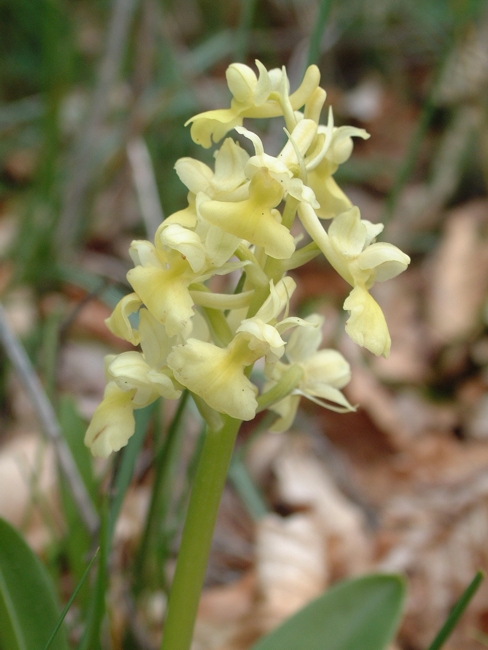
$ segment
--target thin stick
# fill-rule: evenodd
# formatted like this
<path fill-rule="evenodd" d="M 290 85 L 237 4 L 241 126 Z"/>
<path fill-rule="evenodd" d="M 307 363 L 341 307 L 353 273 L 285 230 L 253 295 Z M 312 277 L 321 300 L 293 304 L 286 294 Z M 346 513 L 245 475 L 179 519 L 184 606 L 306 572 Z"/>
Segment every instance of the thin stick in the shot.
<path fill-rule="evenodd" d="M 148 237 L 152 240 L 158 227 L 164 219 L 164 215 L 160 201 L 152 161 L 146 143 L 142 137 L 136 137 L 129 141 L 127 145 L 127 151 L 135 187 L 143 220 Z"/>
<path fill-rule="evenodd" d="M 29 359 L 22 345 L 10 327 L 3 307 L 0 303 L 0 340 L 4 347 L 6 353 L 31 399 L 37 413 L 43 431 L 46 436 L 53 444 L 57 453 L 60 468 L 70 488 L 82 519 L 91 535 L 98 529 L 99 521 L 98 516 L 80 475 L 70 450 L 62 434 L 55 412 Z"/>

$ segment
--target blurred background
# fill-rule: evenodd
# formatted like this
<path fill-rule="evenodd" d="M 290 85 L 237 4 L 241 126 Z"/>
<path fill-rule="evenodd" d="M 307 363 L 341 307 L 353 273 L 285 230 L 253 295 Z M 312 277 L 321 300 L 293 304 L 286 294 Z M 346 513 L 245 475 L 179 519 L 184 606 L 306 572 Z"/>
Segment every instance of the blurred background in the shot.
<path fill-rule="evenodd" d="M 354 368 L 347 399 L 361 406 L 355 414 L 339 415 L 305 404 L 292 432 L 276 436 L 260 421 L 258 435 L 245 427 L 222 506 L 200 614 L 195 649 L 241 650 L 331 584 L 344 577 L 378 569 L 403 572 L 408 578 L 410 594 L 396 649 L 424 649 L 478 568 L 488 569 L 488 9 L 482 0 L 240 0 L 0 0 L 0 299 L 5 311 L 0 314 L 26 349 L 89 491 L 99 505 L 112 484 L 112 466 L 93 464 L 82 444 L 86 423 L 104 393 L 103 355 L 128 349 L 107 331 L 103 321 L 129 288 L 124 276 L 131 265 L 127 250 L 132 238 L 151 238 L 161 219 L 186 205 L 186 190 L 172 169 L 177 158 L 187 155 L 209 162 L 213 153 L 195 146 L 184 123 L 197 112 L 229 105 L 224 70 L 234 60 L 253 66 L 256 57 L 268 68 L 286 66 L 294 89 L 309 62 L 318 63 L 336 122 L 366 128 L 372 138 L 356 142 L 353 156 L 334 176 L 366 219 L 385 222 L 385 238 L 413 257 L 408 272 L 374 289 L 390 327 L 393 343 L 390 359 L 377 359 L 352 344 L 344 334 L 342 303 L 349 289 L 320 258 L 299 271 L 298 313 L 318 311 L 326 316 L 326 346 L 340 349 Z M 179 442 L 185 469 L 170 489 L 154 485 L 161 471 L 153 452 L 163 449 L 174 407 L 166 405 L 143 417 L 148 436 L 139 453 L 116 527 L 107 578 L 106 619 L 100 622 L 99 648 L 156 649 L 196 447 L 201 424 L 190 406 Z M 52 444 L 44 441 L 39 415 L 2 348 L 0 352 L 0 514 L 21 530 L 55 579 L 61 601 L 67 601 L 83 570 L 92 543 L 54 470 Z M 446 648 L 476 650 L 488 646 L 488 586 L 483 587 Z M 90 602 L 90 585 L 86 583 L 66 620 L 74 647 L 79 640 Z M 275 154 L 282 142 L 281 125 L 260 125 L 267 150 Z"/>

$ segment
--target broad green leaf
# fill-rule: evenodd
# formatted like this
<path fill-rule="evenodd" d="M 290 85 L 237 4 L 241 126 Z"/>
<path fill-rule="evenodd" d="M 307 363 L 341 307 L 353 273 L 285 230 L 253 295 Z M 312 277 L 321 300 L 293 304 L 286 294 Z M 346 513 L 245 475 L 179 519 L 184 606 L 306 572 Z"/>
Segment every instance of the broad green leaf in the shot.
<path fill-rule="evenodd" d="M 253 650 L 383 650 L 391 640 L 399 622 L 405 595 L 405 587 L 402 578 L 395 575 L 375 574 L 343 582 L 332 588 L 305 607 L 268 635 L 260 640 L 253 646 Z"/>
<path fill-rule="evenodd" d="M 0 518 L 0 649 L 5 650 L 42 650 L 50 636 L 59 618 L 59 612 L 52 583 L 43 566 L 18 532 L 5 521 Z M 51 645 L 51 650 L 68 650 L 65 629 L 61 627 Z"/>

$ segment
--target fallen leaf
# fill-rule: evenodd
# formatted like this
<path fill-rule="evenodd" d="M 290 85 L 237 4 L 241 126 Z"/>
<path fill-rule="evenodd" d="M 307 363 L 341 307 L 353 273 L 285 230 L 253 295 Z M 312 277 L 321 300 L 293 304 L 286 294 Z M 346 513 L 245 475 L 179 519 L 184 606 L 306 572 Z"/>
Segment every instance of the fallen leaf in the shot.
<path fill-rule="evenodd" d="M 432 259 L 428 259 L 425 269 L 427 281 L 427 321 L 438 344 L 443 345 L 465 338 L 479 326 L 481 309 L 488 289 L 488 242 L 481 237 L 488 224 L 488 201 L 477 200 L 466 204 L 452 211 L 446 221 L 443 232 L 443 237 Z"/>

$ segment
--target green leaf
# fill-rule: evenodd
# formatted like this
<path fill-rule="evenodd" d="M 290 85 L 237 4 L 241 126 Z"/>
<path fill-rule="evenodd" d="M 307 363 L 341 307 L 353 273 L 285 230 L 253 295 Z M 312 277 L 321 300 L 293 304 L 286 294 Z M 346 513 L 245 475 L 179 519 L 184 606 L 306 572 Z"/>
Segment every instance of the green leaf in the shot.
<path fill-rule="evenodd" d="M 4 650 L 42 650 L 46 643 L 59 618 L 59 611 L 52 582 L 41 563 L 17 531 L 0 518 L 0 647 Z M 51 645 L 51 650 L 69 650 L 65 632 L 61 627 Z"/>
<path fill-rule="evenodd" d="M 396 575 L 376 574 L 350 580 L 340 583 L 309 604 L 268 635 L 260 640 L 253 646 L 251 650 L 340 650 L 383 650 L 391 640 L 398 626 L 405 595 L 405 586 L 401 577 Z"/>

